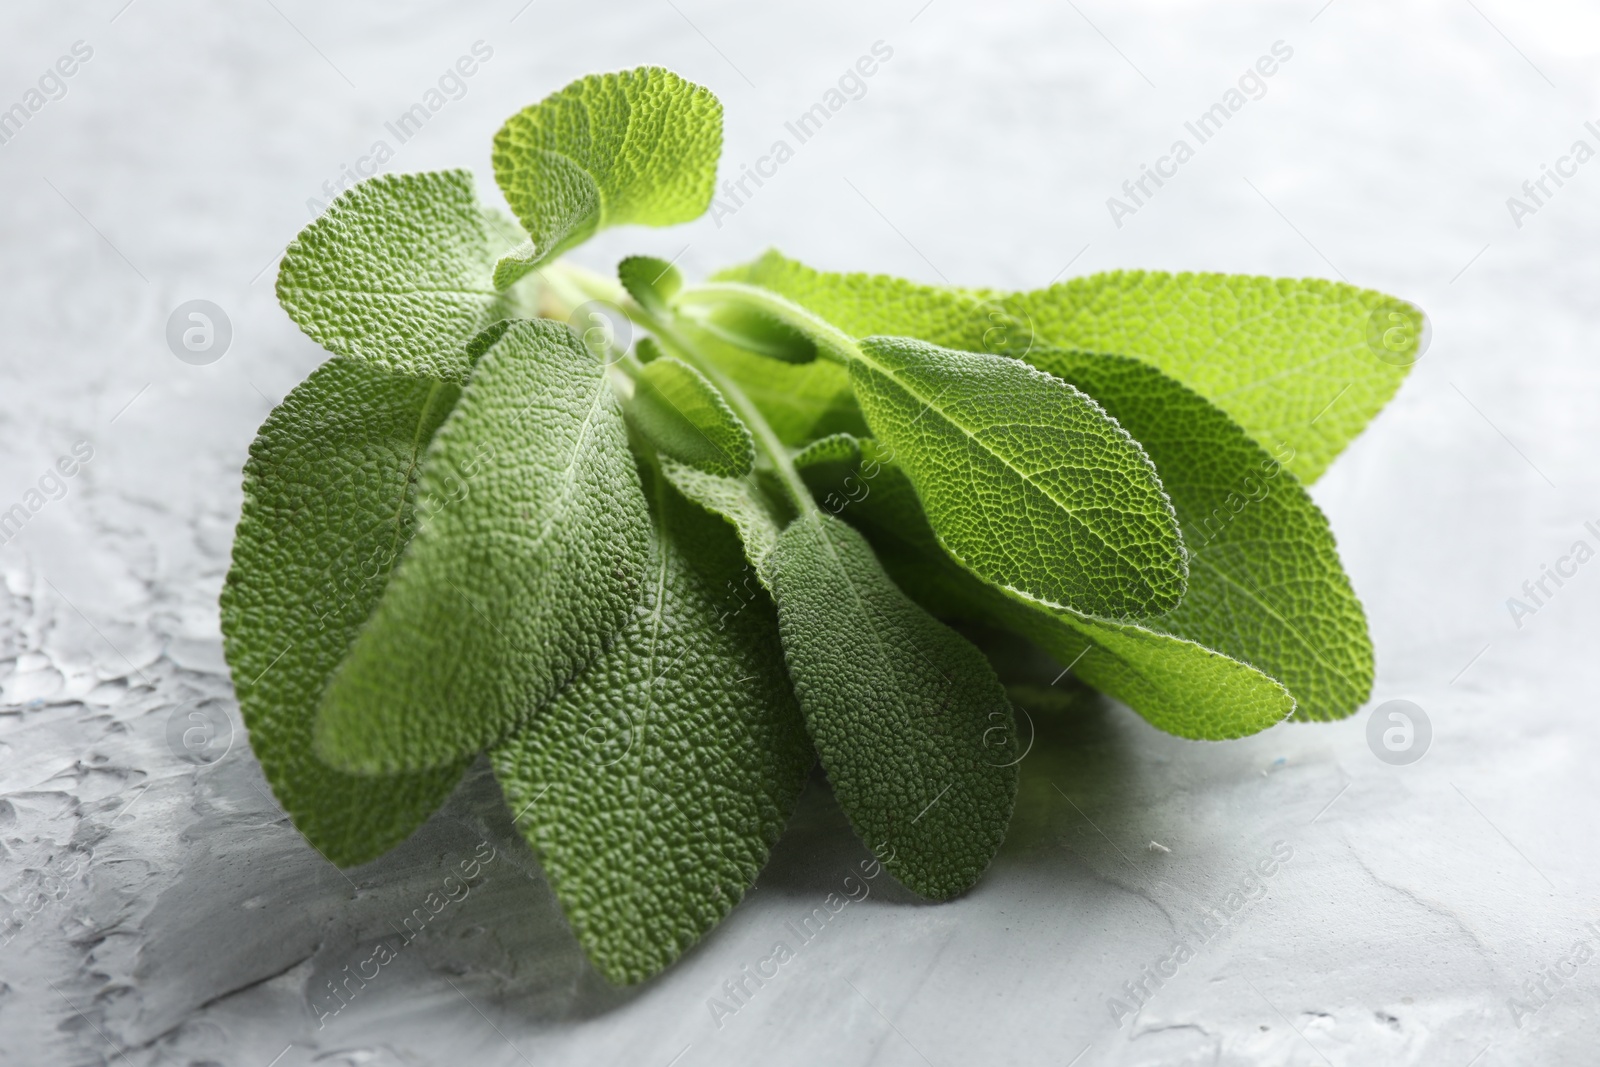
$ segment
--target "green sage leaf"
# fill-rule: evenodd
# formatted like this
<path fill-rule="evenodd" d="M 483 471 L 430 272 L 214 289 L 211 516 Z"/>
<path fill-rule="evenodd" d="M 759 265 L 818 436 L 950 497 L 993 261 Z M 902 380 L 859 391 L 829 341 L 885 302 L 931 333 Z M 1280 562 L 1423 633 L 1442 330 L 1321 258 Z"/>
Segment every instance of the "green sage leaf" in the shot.
<path fill-rule="evenodd" d="M 584 77 L 511 117 L 494 137 L 493 164 L 498 184 L 532 242 L 499 272 L 503 283 L 579 244 L 603 228 L 628 223 L 663 226 L 697 219 L 710 205 L 721 146 L 722 106 L 711 92 L 661 67 L 640 67 L 632 70 Z"/>
<path fill-rule="evenodd" d="M 304 228 L 289 245 L 280 266 L 276 289 L 281 306 L 308 336 L 336 355 L 358 358 L 400 374 L 463 382 L 472 366 L 463 346 L 495 320 L 526 310 L 515 295 L 500 293 L 492 279 L 495 256 L 509 246 L 504 224 L 477 205 L 469 171 L 452 171 L 376 176 L 340 194 L 320 217 Z"/>
<path fill-rule="evenodd" d="M 520 828 L 537 853 L 579 941 L 601 972 L 617 985 L 638 982 L 660 971 L 725 917 L 755 879 L 793 810 L 813 758 L 785 670 L 773 606 L 741 555 L 728 525 L 684 500 L 661 480 L 651 479 L 654 527 L 644 596 L 607 651 L 492 753 L 495 770 Z"/>
<path fill-rule="evenodd" d="M 395 375 L 355 360 L 332 360 L 319 367 L 273 410 L 258 433 L 244 471 L 244 502 L 220 603 L 224 648 L 252 748 L 278 801 L 311 845 L 341 867 L 370 861 L 409 836 L 447 796 L 464 769 L 465 759 L 448 760 L 433 769 L 378 778 L 346 774 L 319 761 L 311 753 L 315 712 L 325 686 L 369 619 L 419 521 L 417 483 L 422 454 L 461 393 L 457 385 Z"/>
<path fill-rule="evenodd" d="M 892 583 L 862 535 L 838 520 L 812 513 L 789 524 L 772 552 L 770 567 L 788 668 L 814 744 L 839 801 L 856 832 L 900 882 L 923 896 L 941 900 L 966 890 L 980 877 L 1003 839 L 1015 798 L 1017 745 L 1011 707 L 988 662 L 975 647 L 913 603 Z"/>
<path fill-rule="evenodd" d="M 619 412 L 602 368 L 563 323 L 524 320 L 513 323 L 481 358 L 462 397 L 435 437 L 424 458 L 419 505 L 426 516 L 375 611 L 326 691 L 317 724 L 317 751 L 330 762 L 351 772 L 382 773 L 444 765 L 489 746 L 533 713 L 599 653 L 641 596 L 648 551 L 649 518 Z"/>
<path fill-rule="evenodd" d="M 877 438 L 890 447 L 916 489 L 940 542 L 951 555 L 983 579 L 1046 605 L 1106 618 L 1142 617 L 1171 609 L 1183 595 L 1187 575 L 1177 523 L 1154 466 L 1135 440 L 1086 395 L 1066 383 L 1007 357 L 957 351 L 905 338 L 870 338 L 861 343 L 862 356 L 850 364 L 856 397 Z"/>

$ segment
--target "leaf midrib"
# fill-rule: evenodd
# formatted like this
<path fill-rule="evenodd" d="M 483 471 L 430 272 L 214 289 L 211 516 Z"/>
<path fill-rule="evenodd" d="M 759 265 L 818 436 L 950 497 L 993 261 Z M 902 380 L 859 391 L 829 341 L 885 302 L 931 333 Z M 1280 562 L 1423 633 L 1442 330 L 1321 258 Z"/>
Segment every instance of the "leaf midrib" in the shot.
<path fill-rule="evenodd" d="M 640 746 L 637 757 L 632 762 L 634 786 L 632 793 L 634 803 L 633 832 L 629 837 L 633 853 L 629 871 L 638 874 L 637 858 L 643 853 L 645 817 L 644 794 L 645 790 L 644 767 L 649 751 L 644 737 L 655 702 L 658 679 L 656 675 L 657 652 L 665 617 L 666 589 L 670 547 L 664 543 L 666 532 L 658 521 L 657 534 L 663 541 L 656 546 L 659 558 L 654 605 L 649 619 L 650 631 L 649 649 L 646 659 L 646 694 L 639 710 L 639 722 L 631 742 Z M 636 892 L 640 883 L 636 876 L 633 881 Z"/>
<path fill-rule="evenodd" d="M 606 385 L 603 379 L 596 377 L 594 381 L 594 395 L 577 434 L 567 464 L 561 471 L 562 488 L 548 510 L 548 520 L 530 540 L 533 548 L 541 547 L 559 519 L 567 513 L 568 505 L 578 481 L 576 473 L 580 455 L 584 453 L 592 435 L 592 426 L 595 414 L 603 404 L 606 397 Z"/>
<path fill-rule="evenodd" d="M 860 360 L 915 400 L 924 402 L 926 413 L 935 413 L 970 441 L 1067 514 L 1070 519 L 1140 575 L 1140 580 L 1150 592 L 1155 593 L 1152 583 L 1145 578 L 1142 565 L 1127 556 L 1122 549 L 1108 540 L 1091 525 L 1077 515 L 1078 509 L 1057 498 L 1031 477 L 983 443 L 973 432 L 934 406 L 937 396 L 930 399 L 902 381 L 897 375 L 863 353 Z M 940 543 L 958 559 L 963 558 L 949 546 L 940 532 L 935 530 Z"/>

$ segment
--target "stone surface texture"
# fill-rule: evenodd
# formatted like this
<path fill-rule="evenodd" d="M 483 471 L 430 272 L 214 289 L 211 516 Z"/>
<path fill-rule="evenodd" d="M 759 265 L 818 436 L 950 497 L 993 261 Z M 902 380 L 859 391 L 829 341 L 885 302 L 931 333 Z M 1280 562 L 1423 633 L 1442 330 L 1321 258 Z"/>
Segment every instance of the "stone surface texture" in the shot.
<path fill-rule="evenodd" d="M 0 551 L 0 1063 L 80 1065 L 719 1064 L 1472 1064 L 1592 1064 L 1600 954 L 1576 963 L 1575 942 L 1600 947 L 1597 849 L 1600 563 L 1586 563 L 1520 620 L 1505 605 L 1581 539 L 1600 546 L 1599 305 L 1600 163 L 1585 162 L 1514 218 L 1505 201 L 1582 141 L 1600 148 L 1600 16 L 1575 2 L 1030 3 L 420 0 L 392 3 L 70 0 L 7 4 L 0 18 L 0 110 L 12 106 L 78 42 L 93 53 L 0 149 L 0 512 L 25 498 L 79 441 L 93 455 Z M 725 177 L 787 139 L 796 153 L 729 213 L 675 229 L 610 231 L 575 256 L 599 270 L 631 251 L 675 258 L 692 278 L 775 245 L 821 268 L 878 270 L 972 286 L 1031 287 L 1068 273 L 1130 267 L 1341 277 L 1416 300 L 1432 316 L 1432 344 L 1394 402 L 1315 486 L 1373 626 L 1380 701 L 1406 697 L 1427 711 L 1434 737 L 1421 762 L 1391 767 L 1368 749 L 1368 712 L 1334 725 L 1283 725 L 1244 741 L 1202 745 L 1159 734 L 1123 707 L 1092 698 L 1038 726 L 1008 843 L 976 890 L 946 905 L 920 905 L 879 877 L 805 943 L 789 933 L 870 857 L 816 781 L 756 888 L 720 929 L 665 974 L 635 990 L 611 990 L 586 963 L 482 766 L 423 832 L 377 863 L 342 873 L 307 847 L 270 798 L 241 731 L 220 761 L 189 764 L 168 737 L 190 714 L 236 716 L 216 619 L 247 446 L 269 408 L 324 357 L 274 304 L 275 259 L 340 174 L 387 141 L 393 170 L 470 166 L 491 203 L 490 138 L 504 117 L 582 73 L 659 62 L 715 89 L 727 106 Z M 1293 57 L 1134 214 L 1114 223 L 1105 203 L 1281 40 Z M 211 365 L 181 363 L 164 340 L 169 313 L 189 299 L 213 300 L 232 321 L 231 348 Z M 374 977 L 342 986 L 458 866 L 480 851 L 493 856 L 467 898 L 443 907 Z M 893 56 L 803 145 L 787 128 L 881 40 Z M 405 142 L 387 128 L 481 40 L 493 52 Z M 727 1015 L 707 1006 L 782 939 L 796 956 Z M 1290 856 L 1204 944 L 1191 932 L 1275 850 Z M 1183 935 L 1194 954 L 1121 1019 L 1116 1009 Z"/>

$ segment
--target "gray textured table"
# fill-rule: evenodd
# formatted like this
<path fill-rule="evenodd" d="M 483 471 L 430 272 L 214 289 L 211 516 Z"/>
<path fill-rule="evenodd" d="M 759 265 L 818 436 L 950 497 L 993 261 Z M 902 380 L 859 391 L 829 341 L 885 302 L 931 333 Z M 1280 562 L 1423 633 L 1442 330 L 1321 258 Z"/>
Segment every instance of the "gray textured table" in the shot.
<path fill-rule="evenodd" d="M 1585 566 L 1533 615 L 1513 621 L 1504 603 L 1600 519 L 1596 281 L 1600 164 L 1587 164 L 1514 220 L 1505 200 L 1594 131 L 1600 23 L 1591 9 L 1459 0 L 1394 4 L 1064 5 L 658 2 L 320 4 L 302 0 L 10 3 L 0 17 L 0 108 L 9 107 L 78 44 L 72 75 L 0 146 L 1 510 L 23 500 L 61 455 L 90 453 L 0 553 L 0 899 L 0 1060 L 21 1064 L 797 1063 L 878 1064 L 1592 1064 L 1600 956 L 1575 963 L 1574 942 L 1600 945 L 1592 814 L 1600 797 L 1600 729 L 1592 718 L 1600 565 Z M 236 716 L 216 622 L 246 447 L 267 410 L 323 357 L 275 307 L 272 264 L 323 191 L 479 40 L 493 55 L 391 160 L 392 169 L 474 166 L 489 196 L 487 140 L 505 115 L 584 72 L 659 61 L 715 88 L 727 105 L 726 167 L 753 160 L 878 40 L 894 54 L 849 105 L 733 215 L 674 230 L 612 232 L 577 258 L 603 270 L 626 250 L 677 256 L 692 276 L 775 245 L 815 264 L 1006 287 L 1122 265 L 1340 277 L 1416 299 L 1432 314 L 1434 342 L 1396 400 L 1317 486 L 1378 642 L 1378 699 L 1412 698 L 1432 719 L 1433 743 L 1420 763 L 1389 767 L 1368 750 L 1365 716 L 1209 746 L 1160 735 L 1123 707 L 1096 701 L 1039 728 L 1007 847 L 975 892 L 943 907 L 916 904 L 879 877 L 735 1013 L 714 1021 L 707 1003 L 866 858 L 824 790 L 813 787 L 758 886 L 723 927 L 656 982 L 617 993 L 589 971 L 489 779 L 478 773 L 420 835 L 373 866 L 343 875 L 307 847 L 272 803 L 242 735 L 223 759 L 200 767 L 175 757 L 168 723 L 192 710 Z M 1119 228 L 1105 202 L 1278 40 L 1293 51 L 1263 92 Z M 334 1013 L 326 990 L 483 841 L 495 850 L 483 881 Z M 234 332 L 226 357 L 202 367 L 175 360 L 163 337 L 173 307 L 199 297 L 223 307 Z M 1120 1021 L 1112 1009 L 1184 935 L 1194 956 Z M 1236 913 L 1227 898 L 1273 850 L 1287 858 Z"/>

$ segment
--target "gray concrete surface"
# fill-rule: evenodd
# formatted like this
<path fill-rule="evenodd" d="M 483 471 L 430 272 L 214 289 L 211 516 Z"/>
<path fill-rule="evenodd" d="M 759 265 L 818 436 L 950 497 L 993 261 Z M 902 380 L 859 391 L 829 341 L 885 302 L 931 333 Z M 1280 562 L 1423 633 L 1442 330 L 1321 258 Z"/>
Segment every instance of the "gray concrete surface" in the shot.
<path fill-rule="evenodd" d="M 1596 888 L 1600 563 L 1583 566 L 1532 616 L 1513 621 L 1505 603 L 1600 519 L 1600 367 L 1595 358 L 1600 162 L 1587 163 L 1519 221 L 1505 202 L 1600 120 L 1600 15 L 1577 4 L 1462 0 L 1264 3 L 733 3 L 717 0 L 316 3 L 309 0 L 22 2 L 0 11 L 0 107 L 10 107 L 78 41 L 93 53 L 0 151 L 0 510 L 24 499 L 58 457 L 85 441 L 93 456 L 0 552 L 0 939 L 0 1061 L 19 1064 L 736 1064 L 1593 1064 L 1600 969 Z M 270 799 L 242 734 L 214 764 L 180 761 L 167 733 L 191 711 L 236 718 L 216 616 L 247 445 L 268 409 L 323 357 L 274 305 L 271 266 L 322 190 L 478 40 L 494 56 L 391 162 L 393 169 L 473 166 L 491 198 L 487 144 L 503 116 L 585 72 L 658 61 L 713 87 L 727 104 L 726 168 L 752 161 L 877 40 L 893 59 L 735 215 L 672 230 L 611 232 L 577 257 L 602 270 L 627 251 L 676 256 L 692 276 L 775 245 L 816 264 L 976 285 L 1033 286 L 1070 273 L 1129 266 L 1342 277 L 1417 300 L 1433 316 L 1433 344 L 1399 396 L 1316 487 L 1373 624 L 1381 700 L 1406 697 L 1427 710 L 1434 739 L 1420 763 L 1391 767 L 1368 750 L 1366 713 L 1338 725 L 1284 726 L 1236 744 L 1200 745 L 1157 734 L 1127 709 L 1097 700 L 1040 727 L 1008 845 L 974 892 L 942 907 L 912 903 L 880 879 L 733 1015 L 714 1021 L 707 1002 L 866 857 L 823 790 L 813 788 L 755 891 L 722 928 L 656 982 L 618 993 L 589 971 L 489 780 L 479 773 L 416 839 L 372 866 L 342 875 L 306 846 Z M 1278 40 L 1294 50 L 1266 89 L 1120 229 L 1104 202 Z M 483 882 L 333 1015 L 326 991 L 482 841 L 497 851 Z M 1115 1000 L 1275 848 L 1291 857 L 1132 1017 L 1114 1018 Z M 175 359 L 163 339 L 170 311 L 197 297 L 224 308 L 234 337 L 223 359 L 196 367 Z"/>

